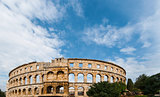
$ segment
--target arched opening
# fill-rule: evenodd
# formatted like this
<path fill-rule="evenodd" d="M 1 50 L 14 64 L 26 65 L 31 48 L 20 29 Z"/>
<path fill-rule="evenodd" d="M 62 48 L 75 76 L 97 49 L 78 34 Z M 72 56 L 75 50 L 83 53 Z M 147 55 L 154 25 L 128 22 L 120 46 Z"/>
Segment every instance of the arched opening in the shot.
<path fill-rule="evenodd" d="M 22 78 L 19 79 L 19 84 L 22 85 Z"/>
<path fill-rule="evenodd" d="M 64 72 L 62 71 L 58 71 L 57 73 L 57 77 L 60 81 L 61 80 L 64 78 Z"/>
<path fill-rule="evenodd" d="M 16 85 L 18 85 L 18 79 L 16 79 Z"/>
<path fill-rule="evenodd" d="M 82 87 L 78 87 L 78 94 L 79 96 L 83 96 L 84 94 L 84 88 Z"/>
<path fill-rule="evenodd" d="M 84 75 L 80 73 L 79 75 L 78 73 L 78 82 L 84 82 Z"/>
<path fill-rule="evenodd" d="M 93 82 L 93 78 L 92 74 L 87 74 L 87 81 L 88 83 L 92 83 Z"/>
<path fill-rule="evenodd" d="M 32 91 L 30 87 L 28 90 L 28 95 L 31 95 L 32 93 Z"/>
<path fill-rule="evenodd" d="M 34 90 L 34 94 L 37 95 L 39 94 L 39 89 L 36 87 Z"/>
<path fill-rule="evenodd" d="M 56 93 L 63 94 L 64 92 L 64 87 L 62 86 L 57 86 L 56 89 Z"/>
<path fill-rule="evenodd" d="M 52 80 L 53 78 L 53 74 L 55 74 L 51 71 L 50 70 L 47 74 L 47 78 L 48 80 Z"/>
<path fill-rule="evenodd" d="M 108 81 L 108 76 L 106 74 L 104 77 L 104 81 Z"/>
<path fill-rule="evenodd" d="M 117 76 L 116 81 L 117 82 L 119 82 L 119 78 Z"/>
<path fill-rule="evenodd" d="M 32 76 L 29 76 L 29 82 L 31 85 L 33 80 Z"/>
<path fill-rule="evenodd" d="M 18 93 L 19 91 L 19 95 L 21 95 L 21 89 L 19 89 Z"/>
<path fill-rule="evenodd" d="M 26 89 L 23 89 L 23 95 L 26 95 Z"/>
<path fill-rule="evenodd" d="M 27 79 L 28 78 L 24 77 L 24 82 L 25 86 L 27 83 Z"/>
<path fill-rule="evenodd" d="M 113 83 L 114 81 L 114 77 L 112 75 L 110 82 Z"/>
<path fill-rule="evenodd" d="M 47 89 L 47 94 L 53 94 L 53 87 L 52 86 L 48 86 Z"/>
<path fill-rule="evenodd" d="M 38 75 L 35 76 L 36 80 L 36 83 L 39 83 L 40 81 L 40 76 Z"/>
<path fill-rule="evenodd" d="M 69 82 L 75 82 L 75 76 L 72 72 L 70 75 L 69 73 Z"/>
<path fill-rule="evenodd" d="M 17 95 L 17 90 L 15 90 L 15 94 Z"/>
<path fill-rule="evenodd" d="M 69 95 L 70 97 L 74 97 L 75 95 L 75 91 L 74 87 L 70 87 L 69 90 Z"/>
<path fill-rule="evenodd" d="M 42 82 L 44 82 L 44 73 L 42 76 Z"/>
<path fill-rule="evenodd" d="M 44 91 L 44 88 L 42 88 L 41 93 L 42 95 Z"/>
<path fill-rule="evenodd" d="M 122 83 L 122 78 L 120 80 Z"/>
<path fill-rule="evenodd" d="M 101 77 L 98 73 L 96 76 L 96 83 L 97 83 L 101 81 Z"/>

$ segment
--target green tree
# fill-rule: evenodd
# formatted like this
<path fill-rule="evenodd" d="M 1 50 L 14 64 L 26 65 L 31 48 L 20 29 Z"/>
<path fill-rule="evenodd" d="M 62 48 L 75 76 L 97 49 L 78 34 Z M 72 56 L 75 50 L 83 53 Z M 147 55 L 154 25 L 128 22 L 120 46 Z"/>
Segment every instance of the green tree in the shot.
<path fill-rule="evenodd" d="M 3 91 L 2 92 L 0 88 L 0 97 L 5 97 L 5 93 Z"/>
<path fill-rule="evenodd" d="M 121 93 L 123 93 L 125 91 L 126 87 L 126 85 L 120 82 L 121 83 L 112 83 L 104 82 L 101 82 L 93 84 L 89 90 L 88 89 L 87 94 L 88 96 L 97 97 L 119 97 Z"/>
<path fill-rule="evenodd" d="M 152 76 L 146 79 L 144 83 L 145 85 L 144 89 L 142 91 L 145 93 L 143 94 L 151 95 L 151 97 L 155 94 L 156 94 L 157 91 L 160 90 L 160 73 L 157 74 Z"/>
<path fill-rule="evenodd" d="M 147 75 L 143 74 L 139 76 L 136 80 L 136 83 L 135 81 L 134 87 L 139 89 L 142 90 L 144 89 L 145 85 L 145 83 L 143 82 L 145 82 L 147 78 L 149 78 Z"/>
<path fill-rule="evenodd" d="M 127 89 L 130 91 L 133 91 L 134 87 L 134 85 L 131 79 L 128 79 L 127 85 Z"/>

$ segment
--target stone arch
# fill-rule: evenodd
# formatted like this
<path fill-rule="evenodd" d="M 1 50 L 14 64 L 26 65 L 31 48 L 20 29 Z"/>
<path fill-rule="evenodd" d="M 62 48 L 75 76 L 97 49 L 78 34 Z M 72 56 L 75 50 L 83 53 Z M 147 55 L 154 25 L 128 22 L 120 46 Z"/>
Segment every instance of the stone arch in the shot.
<path fill-rule="evenodd" d="M 96 83 L 100 82 L 101 80 L 101 76 L 102 75 L 98 74 L 96 76 Z"/>
<path fill-rule="evenodd" d="M 75 95 L 75 88 L 73 87 L 69 87 L 69 96 L 73 97 L 72 96 L 74 97 Z"/>
<path fill-rule="evenodd" d="M 122 78 L 120 78 L 121 83 L 122 82 Z"/>
<path fill-rule="evenodd" d="M 31 74 L 29 77 L 29 84 L 32 84 L 33 80 L 33 78 Z"/>
<path fill-rule="evenodd" d="M 54 73 L 51 71 L 50 70 L 47 74 L 47 78 L 48 80 L 52 80 L 54 76 Z"/>
<path fill-rule="evenodd" d="M 108 76 L 106 75 L 104 75 L 104 81 L 108 81 Z"/>
<path fill-rule="evenodd" d="M 28 95 L 32 95 L 32 89 L 30 87 L 28 90 Z"/>
<path fill-rule="evenodd" d="M 111 76 L 110 81 L 112 84 L 114 82 L 114 78 L 115 77 Z"/>
<path fill-rule="evenodd" d="M 42 76 L 42 82 L 44 82 L 44 73 Z"/>
<path fill-rule="evenodd" d="M 77 78 L 79 79 L 76 81 L 80 82 L 84 82 L 84 74 L 80 73 L 79 73 Z"/>
<path fill-rule="evenodd" d="M 93 76 L 90 72 L 88 75 L 87 73 L 87 81 L 88 83 L 92 83 L 93 81 Z"/>
<path fill-rule="evenodd" d="M 63 94 L 64 92 L 64 87 L 62 86 L 57 86 L 56 89 L 56 93 Z"/>
<path fill-rule="evenodd" d="M 15 94 L 17 95 L 17 90 L 15 90 Z"/>
<path fill-rule="evenodd" d="M 34 93 L 35 95 L 39 95 L 39 90 L 37 86 L 34 90 Z"/>
<path fill-rule="evenodd" d="M 116 82 L 119 82 L 119 78 L 117 76 L 116 78 Z"/>
<path fill-rule="evenodd" d="M 52 86 L 48 86 L 47 89 L 47 94 L 53 94 L 53 87 Z"/>
<path fill-rule="evenodd" d="M 19 89 L 18 92 L 19 95 L 21 95 L 21 89 Z"/>
<path fill-rule="evenodd" d="M 26 89 L 23 89 L 23 95 L 26 95 Z"/>
<path fill-rule="evenodd" d="M 27 83 L 27 77 L 23 77 L 25 78 L 23 79 L 24 81 L 25 86 Z"/>
<path fill-rule="evenodd" d="M 74 73 L 70 73 L 69 76 L 69 82 L 75 82 L 75 77 Z"/>
<path fill-rule="evenodd" d="M 40 81 L 40 76 L 38 74 L 35 76 L 36 82 L 37 83 L 41 82 Z"/>
<path fill-rule="evenodd" d="M 60 81 L 61 80 L 64 78 L 64 72 L 62 71 L 58 71 L 57 73 L 57 77 Z"/>
<path fill-rule="evenodd" d="M 16 85 L 18 85 L 18 79 L 16 79 Z"/>
<path fill-rule="evenodd" d="M 78 86 L 78 94 L 79 96 L 83 96 L 84 94 L 84 89 L 81 85 L 79 88 Z"/>
<path fill-rule="evenodd" d="M 44 92 L 44 86 L 41 90 L 41 94 L 45 93 Z"/>
<path fill-rule="evenodd" d="M 22 85 L 22 78 L 20 76 L 19 80 L 19 84 Z"/>

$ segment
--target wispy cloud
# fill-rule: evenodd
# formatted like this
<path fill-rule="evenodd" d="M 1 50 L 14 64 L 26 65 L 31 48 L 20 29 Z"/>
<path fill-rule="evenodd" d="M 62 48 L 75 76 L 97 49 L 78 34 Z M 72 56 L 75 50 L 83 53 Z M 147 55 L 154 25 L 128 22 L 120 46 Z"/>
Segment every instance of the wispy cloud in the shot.
<path fill-rule="evenodd" d="M 83 32 L 85 34 L 84 39 L 88 39 L 86 40 L 94 42 L 100 45 L 104 45 L 108 47 L 112 47 L 116 45 L 120 45 L 123 44 L 123 40 L 125 42 L 129 41 L 133 32 L 133 28 L 129 26 L 126 26 L 122 28 L 118 28 L 115 26 L 114 26 L 107 24 L 107 25 L 103 23 L 103 24 L 93 26 L 93 27 L 86 28 Z"/>
<path fill-rule="evenodd" d="M 132 47 L 126 47 L 128 48 L 124 48 L 120 49 L 120 52 L 127 54 L 133 54 L 134 51 L 136 51 L 136 49 Z"/>
<path fill-rule="evenodd" d="M 5 0 L 0 1 L 0 39 L 0 69 L 1 67 L 0 76 L 0 81 L 2 82 L 7 81 L 7 76 L 9 71 L 15 67 L 25 63 L 26 62 L 27 63 L 31 61 L 49 61 L 54 57 L 61 57 L 61 51 L 60 47 L 65 43 L 63 41 L 59 39 L 59 36 L 54 33 L 55 32 L 49 33 L 46 28 L 40 26 L 33 23 L 32 20 L 36 18 L 42 21 L 48 21 L 50 20 L 54 22 L 58 21 L 59 19 L 63 17 L 64 11 L 64 7 L 59 5 L 55 5 L 55 4 L 49 1 L 49 2 L 37 0 L 30 1 L 22 0 L 21 1 L 17 0 L 12 1 L 6 0 Z M 1 82 L 0 87 L 3 90 L 5 90 L 5 84 L 7 83 L 2 83 Z M 3 77 L 5 73 L 5 77 L 1 78 Z"/>
<path fill-rule="evenodd" d="M 159 1 L 155 1 L 157 5 L 154 5 L 158 7 L 156 7 L 150 16 L 146 16 L 143 18 L 142 18 L 137 22 L 133 24 L 134 23 L 130 23 L 125 26 L 121 27 L 118 27 L 107 24 L 107 25 L 102 24 L 93 26 L 94 27 L 89 27 L 87 28 L 83 31 L 85 35 L 85 39 L 88 39 L 87 42 L 91 42 L 95 43 L 99 45 L 104 45 L 107 47 L 116 47 L 121 48 L 123 49 L 120 49 L 120 52 L 124 52 L 124 54 L 131 54 L 135 51 L 144 52 L 144 53 L 139 55 L 135 53 L 135 56 L 133 57 L 125 57 L 121 58 L 119 55 L 119 57 L 114 59 L 113 62 L 120 64 L 127 70 L 127 76 L 135 79 L 139 75 L 143 73 L 145 73 L 149 75 L 154 74 L 159 72 L 160 67 L 159 63 L 160 63 L 159 59 L 160 57 L 160 49 L 159 51 L 160 45 L 160 37 L 159 39 L 160 33 L 160 26 L 159 28 L 160 22 L 160 6 L 159 8 L 160 3 Z M 128 47 L 127 43 L 132 41 L 133 43 L 133 39 L 135 43 L 139 45 L 139 47 L 137 48 Z M 138 36 L 136 40 L 134 39 L 133 35 L 137 35 Z M 122 48 L 122 47 L 126 47 L 128 48 Z"/>
<path fill-rule="evenodd" d="M 83 17 L 84 17 L 84 15 L 82 7 L 81 2 L 78 2 L 81 0 L 69 0 L 69 4 L 73 7 L 73 9 L 76 13 L 78 16 Z"/>

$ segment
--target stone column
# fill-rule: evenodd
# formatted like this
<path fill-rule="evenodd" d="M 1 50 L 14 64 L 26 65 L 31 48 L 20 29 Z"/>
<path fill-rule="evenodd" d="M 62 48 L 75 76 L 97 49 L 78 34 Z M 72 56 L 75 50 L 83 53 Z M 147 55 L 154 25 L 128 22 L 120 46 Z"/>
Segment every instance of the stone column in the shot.
<path fill-rule="evenodd" d="M 78 88 L 76 84 L 75 86 L 75 97 L 79 96 L 78 95 Z"/>
<path fill-rule="evenodd" d="M 93 74 L 93 83 L 96 83 L 96 74 Z"/>
<path fill-rule="evenodd" d="M 78 77 L 76 76 L 78 76 L 76 72 L 75 75 L 75 82 L 78 82 Z"/>
<path fill-rule="evenodd" d="M 33 78 L 33 83 L 36 83 L 36 78 L 34 74 L 32 78 Z"/>
<path fill-rule="evenodd" d="M 108 76 L 108 82 L 111 82 L 111 76 Z"/>
<path fill-rule="evenodd" d="M 116 77 L 114 75 L 113 80 L 113 82 L 116 82 Z"/>
<path fill-rule="evenodd" d="M 87 83 L 87 74 L 84 74 L 84 82 Z"/>
<path fill-rule="evenodd" d="M 84 87 L 84 96 L 86 97 L 87 96 L 86 91 L 87 93 L 87 87 Z"/>
<path fill-rule="evenodd" d="M 104 81 L 104 74 L 102 74 L 101 77 L 101 81 Z"/>
<path fill-rule="evenodd" d="M 27 78 L 27 84 L 30 84 L 30 80 L 29 76 L 25 77 Z"/>

